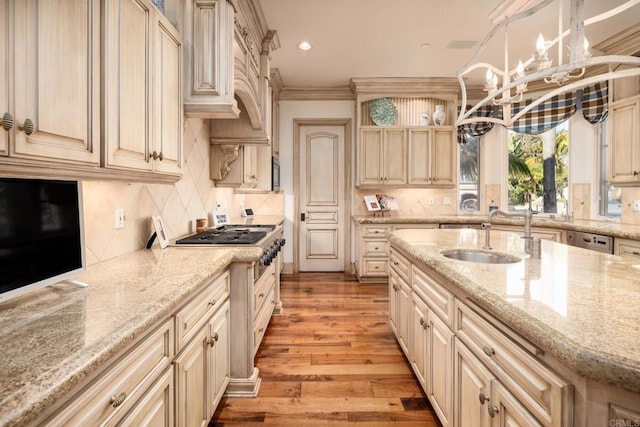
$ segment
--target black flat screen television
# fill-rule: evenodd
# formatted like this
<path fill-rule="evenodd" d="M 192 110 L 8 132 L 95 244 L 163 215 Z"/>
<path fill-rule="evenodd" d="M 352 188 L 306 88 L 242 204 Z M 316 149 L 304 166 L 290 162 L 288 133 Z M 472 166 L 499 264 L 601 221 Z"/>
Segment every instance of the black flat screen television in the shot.
<path fill-rule="evenodd" d="M 0 178 L 0 302 L 13 298 L 47 285 L 53 284 L 70 277 L 84 270 L 85 266 L 85 256 L 83 226 L 81 183 L 77 181 L 30 179 Z"/>

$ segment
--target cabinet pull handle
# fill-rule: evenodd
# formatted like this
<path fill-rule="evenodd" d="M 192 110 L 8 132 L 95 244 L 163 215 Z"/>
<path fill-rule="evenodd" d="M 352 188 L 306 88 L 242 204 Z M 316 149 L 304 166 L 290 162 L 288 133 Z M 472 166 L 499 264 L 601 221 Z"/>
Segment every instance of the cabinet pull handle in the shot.
<path fill-rule="evenodd" d="M 498 408 L 497 406 L 492 404 L 488 404 L 487 409 L 490 416 L 490 417 L 494 418 L 495 414 L 499 412 Z"/>
<path fill-rule="evenodd" d="M 215 340 L 213 338 L 209 338 L 208 340 L 207 338 L 207 344 L 211 345 L 210 346 L 210 347 L 214 347 L 215 343 Z"/>
<path fill-rule="evenodd" d="M 19 125 L 18 128 L 20 131 L 24 131 L 26 135 L 31 135 L 34 131 L 35 127 L 33 122 L 31 119 L 27 118 L 28 119 L 25 119 L 24 123 Z"/>
<path fill-rule="evenodd" d="M 381 232 L 379 230 L 375 230 L 374 232 L 375 234 L 379 234 Z"/>
<path fill-rule="evenodd" d="M 420 320 L 420 324 L 423 328 L 425 331 L 428 327 L 429 329 L 429 324 L 426 322 L 424 318 L 421 318 Z"/>
<path fill-rule="evenodd" d="M 211 301 L 207 304 L 210 306 L 214 306 L 216 304 L 216 300 L 215 299 Z"/>
<path fill-rule="evenodd" d="M 636 251 L 635 251 L 630 252 L 634 255 L 640 255 L 640 252 Z"/>
<path fill-rule="evenodd" d="M 640 172 L 636 171 L 633 171 L 633 175 L 634 177 L 639 175 L 640 173 Z"/>
<path fill-rule="evenodd" d="M 484 404 L 485 402 L 490 400 L 490 398 L 485 395 L 483 390 L 479 394 L 479 400 L 481 404 Z"/>
<path fill-rule="evenodd" d="M 163 153 L 161 152 L 159 153 L 153 150 L 152 157 L 154 160 L 158 160 L 162 161 L 163 159 Z"/>
<path fill-rule="evenodd" d="M 392 263 L 396 266 L 399 266 L 399 262 L 395 261 Z"/>
<path fill-rule="evenodd" d="M 492 357 L 495 353 L 495 351 L 493 348 L 486 346 L 483 347 L 483 351 L 488 357 Z"/>
<path fill-rule="evenodd" d="M 258 332 L 261 333 L 264 331 L 264 328 L 260 328 Z"/>
<path fill-rule="evenodd" d="M 375 250 L 378 250 L 380 248 L 378 247 L 374 247 Z"/>
<path fill-rule="evenodd" d="M 12 129 L 14 125 L 14 119 L 12 115 L 6 111 L 0 120 L 0 124 L 5 131 L 8 131 Z"/>
<path fill-rule="evenodd" d="M 217 342 L 219 339 L 219 334 L 216 332 L 214 335 L 213 339 Z"/>
<path fill-rule="evenodd" d="M 259 298 L 263 298 L 264 297 L 264 293 L 260 293 L 259 296 Z"/>
<path fill-rule="evenodd" d="M 114 394 L 111 398 L 110 401 L 113 408 L 116 408 L 122 404 L 125 400 L 127 396 L 124 392 L 117 396 L 117 398 Z"/>

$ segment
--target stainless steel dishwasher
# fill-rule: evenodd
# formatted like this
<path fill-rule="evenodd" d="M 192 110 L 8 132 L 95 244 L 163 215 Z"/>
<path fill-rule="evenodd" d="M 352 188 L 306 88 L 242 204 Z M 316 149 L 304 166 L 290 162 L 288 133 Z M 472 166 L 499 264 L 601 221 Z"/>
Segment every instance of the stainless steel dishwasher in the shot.
<path fill-rule="evenodd" d="M 591 233 L 575 231 L 567 231 L 567 244 L 574 246 L 611 254 L 613 253 L 613 237 Z"/>

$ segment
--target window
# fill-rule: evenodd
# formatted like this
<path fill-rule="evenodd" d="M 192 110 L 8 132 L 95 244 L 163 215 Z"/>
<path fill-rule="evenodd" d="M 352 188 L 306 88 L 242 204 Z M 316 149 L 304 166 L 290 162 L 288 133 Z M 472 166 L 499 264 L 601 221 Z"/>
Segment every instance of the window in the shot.
<path fill-rule="evenodd" d="M 608 179 L 608 145 L 607 120 L 597 125 L 597 141 L 599 153 L 599 167 L 598 192 L 599 208 L 598 212 L 601 216 L 613 218 L 619 218 L 621 215 L 621 188 L 617 188 L 609 184 Z"/>
<path fill-rule="evenodd" d="M 531 197 L 531 206 L 534 212 L 542 213 L 567 214 L 569 157 L 568 158 L 569 141 L 568 120 L 553 128 L 536 136 L 509 131 L 508 178 L 508 211 L 524 210 L 528 207 L 525 199 L 527 192 Z"/>
<path fill-rule="evenodd" d="M 459 144 L 460 150 L 459 156 L 460 166 L 460 171 L 458 191 L 459 209 L 463 212 L 471 212 L 480 210 L 479 195 L 479 163 L 480 137 L 476 137 L 466 134 L 465 139 L 466 143 Z"/>

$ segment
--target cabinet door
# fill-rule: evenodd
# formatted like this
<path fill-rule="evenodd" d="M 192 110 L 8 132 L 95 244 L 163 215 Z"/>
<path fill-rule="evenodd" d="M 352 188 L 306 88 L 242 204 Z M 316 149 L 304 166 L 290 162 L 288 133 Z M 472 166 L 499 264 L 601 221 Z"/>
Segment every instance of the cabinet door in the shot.
<path fill-rule="evenodd" d="M 491 418 L 491 427 L 535 427 L 542 426 L 526 409 L 499 381 L 495 380 L 491 384 L 491 402 L 487 404 L 487 410 Z"/>
<path fill-rule="evenodd" d="M 99 115 L 100 91 L 100 0 L 70 0 L 61 2 L 54 0 L 24 0 L 14 2 L 14 68 L 15 142 L 12 154 L 23 157 L 47 158 L 66 161 L 98 164 L 100 160 L 100 119 Z M 32 129 L 19 130 L 18 125 L 32 123 Z"/>
<path fill-rule="evenodd" d="M 154 161 L 154 171 L 179 174 L 182 166 L 182 147 L 183 121 L 182 106 L 183 102 L 182 91 L 182 44 L 178 33 L 161 14 L 157 14 L 156 30 L 155 72 L 152 76 L 155 80 L 154 97 L 155 101 L 153 105 L 154 111 L 154 144 L 153 151 L 157 153 L 158 159 Z"/>
<path fill-rule="evenodd" d="M 149 152 L 151 137 L 151 109 L 152 105 L 150 71 L 152 64 L 152 39 L 155 26 L 151 18 L 151 5 L 144 0 L 114 0 L 105 2 L 104 51 L 104 77 L 105 83 L 104 97 L 105 119 L 104 139 L 106 146 L 105 166 L 145 170 L 153 170 Z"/>
<path fill-rule="evenodd" d="M 442 129 L 436 128 L 432 130 L 431 180 L 433 185 L 456 185 L 458 150 L 457 143 L 454 137 L 455 133 L 452 128 Z"/>
<path fill-rule="evenodd" d="M 453 393 L 452 387 L 453 383 L 453 332 L 438 317 L 433 311 L 429 310 L 427 319 L 428 323 L 427 334 L 427 359 L 428 363 L 427 374 L 427 396 L 431 403 L 443 426 L 447 426 L 451 422 Z"/>
<path fill-rule="evenodd" d="M 186 347 L 180 355 L 175 359 L 174 364 L 176 372 L 176 409 L 177 427 L 206 427 L 210 419 L 208 408 L 208 402 L 207 387 L 210 339 L 210 328 L 205 325 Z"/>
<path fill-rule="evenodd" d="M 397 338 L 399 334 L 398 325 L 398 312 L 399 308 L 398 301 L 399 296 L 398 293 L 400 289 L 398 283 L 399 278 L 397 274 L 392 268 L 389 273 L 389 320 L 390 326 Z"/>
<path fill-rule="evenodd" d="M 398 293 L 398 342 L 409 359 L 412 352 L 409 344 L 411 339 L 410 334 L 410 323 L 412 308 L 412 298 L 411 289 L 402 277 L 398 277 L 399 290 Z"/>
<path fill-rule="evenodd" d="M 361 132 L 359 147 L 359 161 L 358 165 L 359 171 L 359 184 L 363 185 L 370 184 L 381 184 L 383 172 L 382 169 L 382 145 L 383 131 L 380 129 L 363 129 Z"/>
<path fill-rule="evenodd" d="M 7 113 L 12 114 L 9 110 L 9 62 L 8 58 L 9 52 L 8 46 L 9 40 L 9 23 L 8 0 L 0 0 L 0 120 L 2 120 L 2 116 Z M 8 153 L 9 139 L 10 131 L 0 127 L 0 156 L 6 156 Z M 3 127 L 8 127 L 8 123 L 3 123 Z"/>
<path fill-rule="evenodd" d="M 611 108 L 611 114 L 610 123 L 611 129 L 610 136 L 611 140 L 610 147 L 610 181 L 613 183 L 633 183 L 638 181 L 640 170 L 637 159 L 639 149 L 638 145 L 640 142 L 638 134 L 639 107 L 639 102 L 637 99 L 632 101 L 619 103 Z"/>
<path fill-rule="evenodd" d="M 431 182 L 430 170 L 431 144 L 431 131 L 427 129 L 410 129 L 408 137 L 408 185 L 429 185 Z"/>
<path fill-rule="evenodd" d="M 412 301 L 412 337 L 410 345 L 412 346 L 412 357 L 410 358 L 412 367 L 420 383 L 425 391 L 427 390 L 427 334 L 426 330 L 428 325 L 427 312 L 427 305 L 415 294 L 413 294 Z"/>
<path fill-rule="evenodd" d="M 211 330 L 210 335 L 213 339 L 210 354 L 210 370 L 211 374 L 209 380 L 209 414 L 212 416 L 225 390 L 230 378 L 230 355 L 229 332 L 229 302 L 227 301 L 220 309 L 216 315 L 209 324 Z"/>
<path fill-rule="evenodd" d="M 406 184 L 407 180 L 407 170 L 406 165 L 407 163 L 406 134 L 404 129 L 385 129 L 384 132 L 382 157 L 383 161 L 383 173 L 382 175 L 383 183 L 387 185 L 395 185 Z"/>
<path fill-rule="evenodd" d="M 174 425 L 174 372 L 171 366 L 165 372 L 138 402 L 134 408 L 117 424 L 121 426 L 154 427 L 169 427 Z"/>
<path fill-rule="evenodd" d="M 453 418 L 455 427 L 489 427 L 491 420 L 487 408 L 487 404 L 491 404 L 491 381 L 496 379 L 490 372 L 471 352 L 462 342 L 455 338 L 454 343 L 454 414 Z"/>

